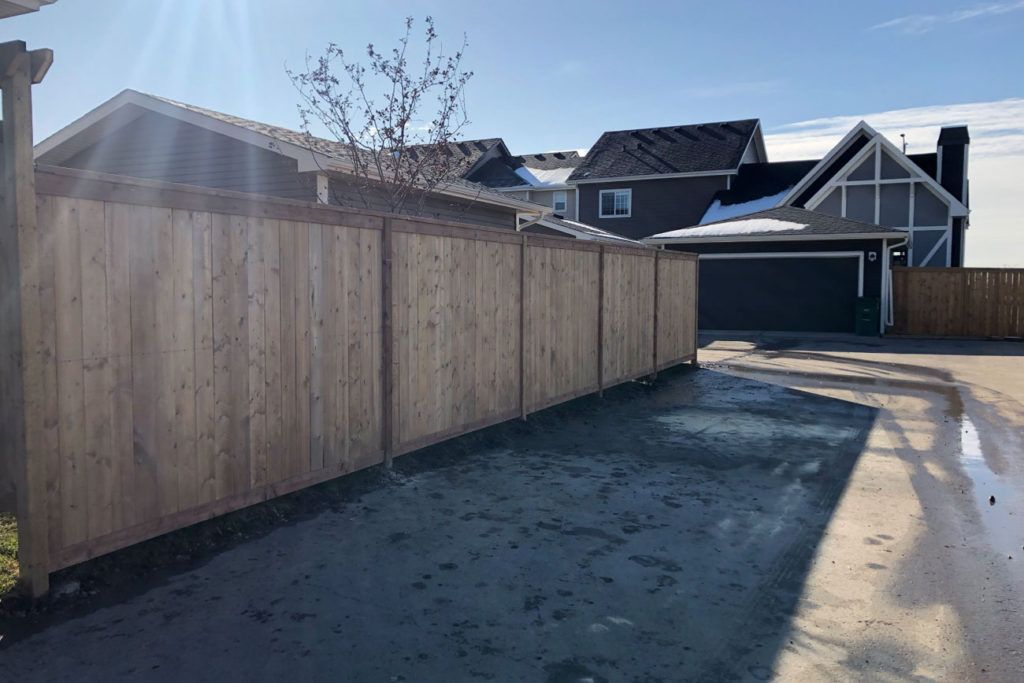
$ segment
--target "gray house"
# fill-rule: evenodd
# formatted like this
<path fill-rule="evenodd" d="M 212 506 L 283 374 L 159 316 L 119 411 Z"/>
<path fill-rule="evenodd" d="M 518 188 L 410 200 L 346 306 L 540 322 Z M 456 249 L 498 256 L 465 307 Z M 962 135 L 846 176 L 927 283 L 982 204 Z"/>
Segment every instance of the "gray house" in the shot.
<path fill-rule="evenodd" d="M 385 208 L 374 202 L 373 193 L 361 191 L 352 175 L 344 146 L 329 140 L 310 137 L 298 132 L 127 89 L 36 145 L 36 159 L 40 163 L 143 178 L 325 203 Z M 499 138 L 453 143 L 451 153 L 456 156 L 461 175 L 427 197 L 420 215 L 516 230 L 523 216 L 540 217 L 551 211 L 540 205 L 465 179 L 495 156 L 509 154 Z"/>
<path fill-rule="evenodd" d="M 646 237 L 647 244 L 700 253 L 700 327 L 705 330 L 742 329 L 853 332 L 857 306 L 878 307 L 877 331 L 883 331 L 892 308 L 890 269 L 893 264 L 917 267 L 955 267 L 963 265 L 968 215 L 968 184 L 967 165 L 969 136 L 965 126 L 942 128 L 935 153 L 908 155 L 862 121 L 820 160 L 743 165 L 725 188 L 713 194 L 699 220 Z"/>
<path fill-rule="evenodd" d="M 577 216 L 579 221 L 634 239 L 643 238 L 672 228 L 697 224 L 705 212 L 713 194 L 728 189 L 744 164 L 767 161 L 760 123 L 757 119 L 604 132 L 567 180 L 577 188 Z"/>

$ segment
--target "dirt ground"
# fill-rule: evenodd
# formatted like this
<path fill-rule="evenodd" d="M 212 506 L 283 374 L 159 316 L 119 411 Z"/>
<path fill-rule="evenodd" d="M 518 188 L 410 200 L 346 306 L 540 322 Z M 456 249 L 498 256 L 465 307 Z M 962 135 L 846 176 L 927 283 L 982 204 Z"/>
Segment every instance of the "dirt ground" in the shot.
<path fill-rule="evenodd" d="M 775 336 L 704 343 L 699 370 L 684 368 L 661 374 L 654 385 L 632 384 L 422 451 L 398 460 L 393 474 L 361 473 L 335 497 L 306 493 L 306 513 L 285 524 L 263 523 L 258 531 L 145 572 L 112 571 L 130 555 L 116 555 L 57 577 L 56 586 L 96 586 L 86 595 L 56 599 L 44 613 L 6 621 L 0 646 L 0 677 L 15 680 L 347 680 L 398 681 L 515 680 L 567 681 L 788 680 L 1023 680 L 1024 663 L 1024 345 L 1006 342 L 933 342 L 839 338 L 823 341 Z M 182 534 L 147 543 L 148 548 L 179 548 Z M 116 581 L 90 583 L 88 576 L 110 570 Z"/>

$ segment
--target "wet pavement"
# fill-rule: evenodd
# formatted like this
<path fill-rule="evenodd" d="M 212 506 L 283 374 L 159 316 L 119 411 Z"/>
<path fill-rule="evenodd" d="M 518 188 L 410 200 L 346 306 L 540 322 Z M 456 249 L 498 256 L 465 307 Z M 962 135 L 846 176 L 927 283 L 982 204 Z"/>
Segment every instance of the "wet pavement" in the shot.
<path fill-rule="evenodd" d="M 699 371 L 684 368 L 661 374 L 653 387 L 635 383 L 559 407 L 404 457 L 394 473 L 307 518 L 181 567 L 134 579 L 39 621 L 9 627 L 0 646 L 0 673 L 14 680 L 310 680 L 433 681 L 480 680 L 601 681 L 907 679 L 1020 680 L 1024 673 L 1021 564 L 1024 560 L 1024 476 L 1024 346 L 1019 344 L 765 338 L 706 342 Z"/>

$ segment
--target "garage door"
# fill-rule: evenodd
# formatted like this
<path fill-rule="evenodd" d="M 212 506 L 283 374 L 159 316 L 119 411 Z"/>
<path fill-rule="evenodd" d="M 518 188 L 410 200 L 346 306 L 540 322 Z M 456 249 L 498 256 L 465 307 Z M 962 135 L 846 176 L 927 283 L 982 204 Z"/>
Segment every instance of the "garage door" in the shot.
<path fill-rule="evenodd" d="M 863 288 L 862 271 L 862 252 L 842 252 L 828 255 L 792 254 L 715 254 L 700 256 L 699 309 L 699 327 L 703 330 L 741 330 L 853 332 L 856 300 Z"/>

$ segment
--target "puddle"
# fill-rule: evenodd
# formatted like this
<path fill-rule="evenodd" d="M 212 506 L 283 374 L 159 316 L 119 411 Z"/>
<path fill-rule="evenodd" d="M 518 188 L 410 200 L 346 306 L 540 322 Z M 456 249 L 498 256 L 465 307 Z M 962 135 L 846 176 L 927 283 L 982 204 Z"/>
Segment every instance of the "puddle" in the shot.
<path fill-rule="evenodd" d="M 968 415 L 962 414 L 960 422 L 960 449 L 961 461 L 967 474 L 972 481 L 975 503 L 994 549 L 1003 559 L 1013 555 L 1013 560 L 1006 559 L 1015 575 L 1024 576 L 1024 505 L 1024 501 L 1019 491 L 1008 481 L 991 470 L 985 460 L 978 430 Z M 990 497 L 994 497 L 995 503 L 990 503 Z"/>

